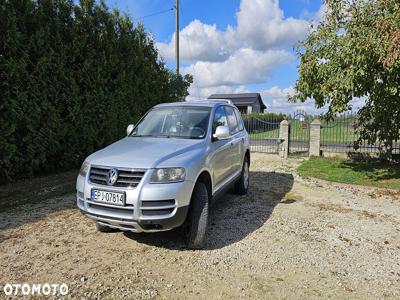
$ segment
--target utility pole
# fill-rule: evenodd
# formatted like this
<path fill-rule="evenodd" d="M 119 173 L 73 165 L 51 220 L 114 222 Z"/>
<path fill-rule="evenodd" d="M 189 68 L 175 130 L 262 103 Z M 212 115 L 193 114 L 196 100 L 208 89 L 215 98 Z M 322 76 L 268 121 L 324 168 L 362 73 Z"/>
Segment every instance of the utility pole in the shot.
<path fill-rule="evenodd" d="M 176 22 L 176 27 L 175 44 L 175 52 L 176 66 L 176 70 L 177 76 L 179 73 L 179 0 L 176 0 L 175 10 L 176 14 L 175 16 Z"/>

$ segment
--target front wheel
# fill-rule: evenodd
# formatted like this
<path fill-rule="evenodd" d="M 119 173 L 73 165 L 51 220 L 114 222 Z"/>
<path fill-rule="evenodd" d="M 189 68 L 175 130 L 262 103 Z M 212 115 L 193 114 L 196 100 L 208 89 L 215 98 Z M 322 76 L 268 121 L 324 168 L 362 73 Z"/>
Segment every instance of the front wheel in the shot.
<path fill-rule="evenodd" d="M 249 161 L 247 157 L 245 157 L 244 160 L 242 168 L 241 176 L 240 178 L 235 185 L 235 193 L 241 195 L 246 195 L 248 191 L 249 185 L 249 180 L 250 182 L 249 175 Z"/>
<path fill-rule="evenodd" d="M 185 235 L 186 233 L 186 237 L 187 247 L 191 249 L 198 249 L 202 248 L 205 242 L 206 238 L 206 234 L 208 223 L 208 213 L 209 215 L 208 206 L 209 202 L 207 189 L 205 183 L 198 182 L 195 186 L 191 199 L 187 225 Z"/>

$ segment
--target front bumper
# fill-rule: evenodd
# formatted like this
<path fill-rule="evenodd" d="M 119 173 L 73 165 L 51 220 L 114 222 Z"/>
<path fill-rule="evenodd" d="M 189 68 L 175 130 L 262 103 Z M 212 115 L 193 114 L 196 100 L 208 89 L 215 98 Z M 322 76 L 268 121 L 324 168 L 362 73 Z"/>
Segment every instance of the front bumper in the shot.
<path fill-rule="evenodd" d="M 79 175 L 77 181 L 77 205 L 81 212 L 88 217 L 104 225 L 114 228 L 136 232 L 153 232 L 169 230 L 178 227 L 183 224 L 186 218 L 194 185 L 192 181 L 187 180 L 183 182 L 163 184 L 149 184 L 149 172 L 146 172 L 138 186 L 134 188 L 125 188 L 110 186 L 100 185 L 89 182 L 87 178 Z M 91 201 L 90 195 L 93 188 L 112 191 L 125 192 L 126 198 L 126 205 L 122 207 L 95 202 Z"/>

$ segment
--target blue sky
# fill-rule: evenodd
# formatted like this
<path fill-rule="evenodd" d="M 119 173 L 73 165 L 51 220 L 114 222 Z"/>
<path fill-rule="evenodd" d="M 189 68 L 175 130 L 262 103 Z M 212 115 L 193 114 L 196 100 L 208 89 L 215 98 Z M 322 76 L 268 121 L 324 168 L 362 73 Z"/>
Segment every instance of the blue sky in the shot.
<path fill-rule="evenodd" d="M 308 32 L 310 22 L 316 22 L 322 18 L 322 1 L 315 0 L 180 0 L 181 73 L 191 73 L 196 80 L 190 89 L 189 99 L 206 97 L 212 93 L 239 92 L 260 92 L 269 111 L 291 111 L 301 106 L 310 111 L 314 111 L 312 100 L 304 104 L 287 104 L 287 96 L 293 93 L 293 87 L 297 77 L 297 68 L 298 60 L 293 50 L 293 45 L 300 39 L 304 39 Z M 175 0 L 106 0 L 111 9 L 115 7 L 131 16 L 136 22 L 142 21 L 147 29 L 154 37 L 161 54 L 171 69 L 175 69 L 173 36 L 175 28 L 174 10 L 171 10 L 154 16 L 141 18 L 152 14 L 170 9 L 174 6 Z"/>

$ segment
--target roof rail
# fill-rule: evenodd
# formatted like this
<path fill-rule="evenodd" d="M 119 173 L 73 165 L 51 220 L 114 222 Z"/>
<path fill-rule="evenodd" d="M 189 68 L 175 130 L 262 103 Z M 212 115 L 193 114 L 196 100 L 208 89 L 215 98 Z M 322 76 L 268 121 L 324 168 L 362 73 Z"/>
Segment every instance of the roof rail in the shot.
<path fill-rule="evenodd" d="M 227 99 L 193 99 L 189 101 L 186 102 L 216 102 L 227 103 L 233 105 L 233 102 L 231 100 Z"/>
<path fill-rule="evenodd" d="M 213 102 L 218 102 L 227 103 L 233 105 L 233 102 L 231 100 L 227 99 L 208 99 L 208 101 Z"/>

